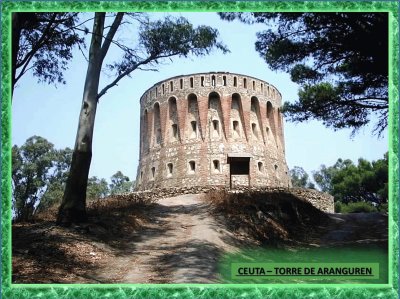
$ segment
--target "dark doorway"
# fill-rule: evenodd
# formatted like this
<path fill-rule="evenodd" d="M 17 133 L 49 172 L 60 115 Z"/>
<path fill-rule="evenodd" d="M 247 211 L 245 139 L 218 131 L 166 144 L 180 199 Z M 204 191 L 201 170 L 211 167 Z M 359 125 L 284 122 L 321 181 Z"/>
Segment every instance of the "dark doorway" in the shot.
<path fill-rule="evenodd" d="M 230 182 L 230 187 L 232 190 L 232 175 L 247 175 L 248 177 L 248 183 L 250 187 L 250 155 L 244 155 L 240 156 L 240 154 L 228 154 L 228 162 L 230 165 L 230 172 L 229 176 Z"/>

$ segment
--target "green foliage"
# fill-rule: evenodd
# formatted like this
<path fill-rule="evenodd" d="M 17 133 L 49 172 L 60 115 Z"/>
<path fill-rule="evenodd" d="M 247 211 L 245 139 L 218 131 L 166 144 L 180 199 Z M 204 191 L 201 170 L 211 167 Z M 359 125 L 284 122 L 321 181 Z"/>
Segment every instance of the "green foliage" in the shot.
<path fill-rule="evenodd" d="M 121 171 L 117 171 L 111 178 L 111 183 L 109 187 L 110 189 L 110 194 L 113 195 L 124 193 L 131 191 L 131 190 L 133 186 L 133 182 L 130 181 L 129 177 L 125 176 Z"/>
<path fill-rule="evenodd" d="M 72 51 L 74 46 L 85 47 L 84 39 L 77 34 L 74 28 L 78 22 L 78 13 L 72 13 L 68 12 L 62 13 L 34 13 L 18 12 L 13 14 L 13 46 L 13 78 L 13 86 L 30 69 L 39 82 L 54 83 L 56 82 L 65 84 L 63 73 L 67 68 L 67 64 L 72 58 Z"/>
<path fill-rule="evenodd" d="M 145 21 L 141 20 L 146 17 L 142 15 L 135 15 L 134 19 L 140 19 L 139 34 L 139 44 L 137 48 L 129 48 L 124 46 L 125 52 L 121 61 L 107 65 L 111 70 L 115 70 L 118 76 L 123 75 L 128 75 L 140 66 L 144 67 L 158 64 L 166 58 L 175 56 L 182 57 L 187 57 L 190 55 L 201 56 L 208 55 L 214 49 L 220 50 L 224 53 L 230 52 L 226 46 L 217 39 L 219 35 L 218 30 L 208 26 L 201 26 L 195 27 L 184 18 L 182 17 L 175 19 L 168 16 L 161 20 L 151 21 Z M 144 58 L 143 51 L 147 54 Z"/>
<path fill-rule="evenodd" d="M 333 166 L 327 167 L 324 165 L 321 166 L 320 170 L 313 173 L 314 179 L 321 191 L 327 192 L 333 195 L 336 200 L 344 203 L 355 202 L 372 202 L 378 204 L 386 203 L 388 199 L 388 156 L 386 153 L 384 158 L 376 161 L 370 162 L 364 159 L 360 158 L 356 166 L 351 160 L 345 160 L 339 159 Z"/>
<path fill-rule="evenodd" d="M 365 213 L 378 212 L 378 209 L 368 202 L 351 202 L 347 204 L 340 202 L 335 202 L 335 212 L 338 213 Z"/>
<path fill-rule="evenodd" d="M 315 187 L 313 183 L 309 180 L 309 176 L 305 170 L 302 167 L 296 166 L 294 168 L 290 170 L 290 174 L 292 182 L 292 186 L 295 187 L 307 188 L 314 189 Z"/>
<path fill-rule="evenodd" d="M 257 34 L 256 49 L 272 70 L 281 70 L 290 73 L 292 81 L 300 85 L 299 98 L 295 103 L 285 103 L 283 111 L 292 121 L 299 122 L 315 119 L 322 121 L 325 126 L 335 129 L 352 128 L 354 133 L 361 127 L 369 123 L 372 115 L 377 115 L 379 119 L 374 130 L 379 134 L 387 127 L 388 105 L 388 13 L 341 13 L 220 13 L 221 18 L 229 21 L 238 19 L 246 23 L 262 23 L 270 27 L 266 30 Z"/>
<path fill-rule="evenodd" d="M 106 180 L 104 179 L 100 179 L 95 176 L 88 178 L 87 192 L 86 190 L 86 197 L 88 201 L 98 199 L 100 198 L 104 198 L 109 195 L 109 191 L 110 191 Z"/>
<path fill-rule="evenodd" d="M 50 170 L 53 166 L 54 150 L 53 145 L 43 138 L 38 136 L 32 136 L 19 148 L 18 146 L 14 145 L 12 149 L 12 188 L 13 194 L 12 198 L 15 217 L 16 221 L 24 221 L 28 220 L 32 217 L 38 201 L 43 195 L 46 190 L 46 185 L 50 177 Z"/>

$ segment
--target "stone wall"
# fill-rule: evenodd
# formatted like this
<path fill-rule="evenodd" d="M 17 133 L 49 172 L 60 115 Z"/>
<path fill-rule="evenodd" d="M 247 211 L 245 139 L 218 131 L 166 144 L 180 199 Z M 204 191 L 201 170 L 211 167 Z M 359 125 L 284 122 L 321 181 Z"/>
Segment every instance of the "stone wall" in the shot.
<path fill-rule="evenodd" d="M 184 186 L 190 187 L 216 185 L 229 186 L 230 165 L 228 158 L 228 154 L 236 154 L 250 157 L 249 174 L 251 186 L 269 186 L 290 187 L 291 183 L 285 159 L 282 119 L 280 111 L 281 95 L 277 89 L 267 82 L 246 75 L 218 72 L 212 72 L 173 77 L 158 83 L 147 90 L 141 98 L 140 155 L 136 182 L 138 190 L 150 190 L 156 188 L 170 188 Z"/>
<path fill-rule="evenodd" d="M 184 194 L 193 194 L 206 193 L 212 190 L 221 190 L 230 193 L 259 192 L 268 193 L 272 193 L 292 194 L 297 197 L 311 203 L 315 207 L 324 212 L 329 213 L 334 213 L 334 198 L 329 194 L 310 189 L 298 188 L 263 187 L 263 188 L 239 186 L 234 190 L 230 190 L 223 186 L 197 186 L 193 187 L 163 188 L 144 191 L 138 191 L 114 196 L 122 199 L 126 199 L 148 201 L 155 201 L 158 199 L 166 197 L 172 197 Z"/>

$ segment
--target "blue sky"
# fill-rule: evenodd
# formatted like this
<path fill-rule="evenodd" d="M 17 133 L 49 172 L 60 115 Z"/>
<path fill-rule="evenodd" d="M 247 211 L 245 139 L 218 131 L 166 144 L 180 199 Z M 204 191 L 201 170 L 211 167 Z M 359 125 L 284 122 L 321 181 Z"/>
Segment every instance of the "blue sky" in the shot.
<path fill-rule="evenodd" d="M 133 180 L 136 176 L 139 154 L 139 100 L 144 91 L 157 82 L 178 75 L 201 72 L 221 71 L 244 74 L 262 79 L 276 86 L 281 93 L 284 101 L 294 101 L 297 97 L 298 86 L 290 81 L 289 74 L 270 71 L 254 48 L 257 32 L 267 28 L 263 25 L 246 25 L 239 22 L 231 22 L 221 21 L 216 13 L 184 13 L 175 15 L 181 15 L 187 18 L 195 25 L 205 24 L 219 29 L 221 39 L 232 52 L 224 55 L 216 50 L 206 57 L 175 58 L 159 65 L 159 72 L 134 71 L 131 78 L 125 78 L 101 98 L 97 110 L 93 144 L 93 154 L 90 175 L 108 179 L 119 169 Z M 65 74 L 67 85 L 54 86 L 37 83 L 37 79 L 26 74 L 20 81 L 14 93 L 12 108 L 12 144 L 22 145 L 31 135 L 40 135 L 54 144 L 56 148 L 74 147 L 87 64 L 81 53 L 77 49 Z M 372 127 L 367 127 L 359 131 L 354 137 L 350 138 L 351 130 L 334 131 L 326 128 L 319 122 L 311 121 L 306 123 L 297 124 L 285 122 L 286 159 L 289 167 L 302 166 L 310 175 L 312 170 L 316 170 L 323 164 L 330 166 L 339 158 L 350 159 L 354 161 L 361 157 L 370 160 L 379 160 L 388 149 L 387 131 L 381 139 L 371 135 Z M 117 36 L 122 40 L 127 40 L 135 34 L 132 28 L 126 27 Z M 106 63 L 118 58 L 118 52 L 111 48 Z M 100 88 L 112 80 L 108 73 L 103 73 Z M 151 15 L 155 18 L 167 16 L 166 12 Z"/>

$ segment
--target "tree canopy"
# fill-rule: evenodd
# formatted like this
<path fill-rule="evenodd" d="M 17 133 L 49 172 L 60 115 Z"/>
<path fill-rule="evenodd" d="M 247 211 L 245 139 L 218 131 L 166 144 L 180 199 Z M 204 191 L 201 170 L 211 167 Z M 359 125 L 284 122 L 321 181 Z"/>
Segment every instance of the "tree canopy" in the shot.
<path fill-rule="evenodd" d="M 85 48 L 84 39 L 75 29 L 79 24 L 78 13 L 46 13 L 16 12 L 12 14 L 12 85 L 13 89 L 21 77 L 30 70 L 39 82 L 54 83 L 60 83 L 65 84 L 63 72 L 67 69 L 68 62 L 72 59 L 72 51 L 75 46 Z"/>
<path fill-rule="evenodd" d="M 70 148 L 56 149 L 53 144 L 44 138 L 39 136 L 32 136 L 21 146 L 14 145 L 12 149 L 12 192 L 14 221 L 28 221 L 32 219 L 36 213 L 44 211 L 61 203 L 70 167 L 73 152 Z M 108 196 L 128 192 L 133 184 L 121 171 L 117 171 L 111 178 L 111 182 L 109 185 L 106 179 L 93 176 L 88 178 L 88 182 L 86 196 L 87 200 L 93 200 L 102 199 Z"/>
<path fill-rule="evenodd" d="M 314 184 L 310 181 L 309 176 L 305 170 L 301 167 L 297 166 L 293 166 L 295 167 L 289 171 L 293 187 L 297 187 L 314 189 L 315 188 Z"/>
<path fill-rule="evenodd" d="M 380 135 L 387 126 L 388 108 L 388 13 L 336 13 L 220 13 L 221 18 L 229 21 L 237 19 L 249 24 L 256 23 L 266 24 L 270 29 L 257 33 L 256 50 L 272 70 L 280 70 L 290 73 L 292 81 L 300 85 L 299 98 L 294 103 L 285 102 L 283 111 L 290 121 L 300 122 L 315 119 L 322 121 L 325 126 L 335 129 L 350 128 L 355 132 L 361 127 L 367 125 L 371 120 L 372 115 L 378 116 L 378 120 L 373 130 Z"/>
<path fill-rule="evenodd" d="M 330 193 L 335 197 L 335 201 L 339 201 L 344 203 L 364 201 L 365 202 L 372 202 L 376 204 L 386 203 L 388 199 L 388 154 L 386 153 L 383 159 L 370 162 L 364 159 L 360 158 L 356 166 L 351 160 L 346 160 L 338 159 L 334 165 L 329 167 L 322 165 L 320 169 L 313 173 L 314 180 L 322 191 Z"/>

